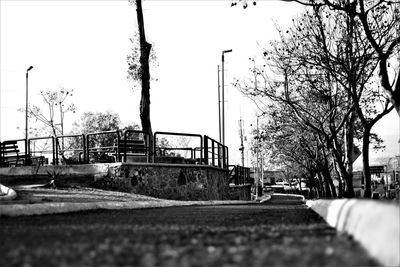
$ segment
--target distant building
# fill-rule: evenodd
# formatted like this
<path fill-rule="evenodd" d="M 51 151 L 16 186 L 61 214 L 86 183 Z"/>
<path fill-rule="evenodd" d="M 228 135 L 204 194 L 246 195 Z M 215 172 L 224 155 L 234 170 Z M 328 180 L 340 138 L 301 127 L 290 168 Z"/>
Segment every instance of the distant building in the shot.
<path fill-rule="evenodd" d="M 392 184 L 400 180 L 400 156 L 396 156 L 392 157 L 379 157 L 370 161 L 371 181 L 377 183 Z M 362 158 L 360 161 L 356 161 L 354 165 L 354 170 L 353 177 L 355 185 L 364 185 L 365 183 L 363 173 Z"/>

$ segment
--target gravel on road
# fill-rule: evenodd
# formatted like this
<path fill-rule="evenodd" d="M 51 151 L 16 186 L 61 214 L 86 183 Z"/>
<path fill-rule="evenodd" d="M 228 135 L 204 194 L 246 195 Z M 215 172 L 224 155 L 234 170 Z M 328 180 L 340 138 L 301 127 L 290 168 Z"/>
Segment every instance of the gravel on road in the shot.
<path fill-rule="evenodd" d="M 338 234 L 335 229 L 329 227 L 321 217 L 302 204 L 275 201 L 270 203 L 246 205 L 202 206 L 125 210 L 99 210 L 51 215 L 11 217 L 0 217 L 0 266 L 219 266 L 374 266 L 378 265 L 358 244 L 346 235 Z"/>

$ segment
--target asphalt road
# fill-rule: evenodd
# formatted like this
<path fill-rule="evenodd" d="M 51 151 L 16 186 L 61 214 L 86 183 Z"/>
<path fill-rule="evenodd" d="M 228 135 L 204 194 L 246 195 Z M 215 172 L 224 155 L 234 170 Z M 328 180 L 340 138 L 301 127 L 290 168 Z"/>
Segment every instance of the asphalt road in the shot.
<path fill-rule="evenodd" d="M 365 266 L 377 265 L 358 244 L 345 235 L 340 235 L 323 221 L 319 216 L 304 205 L 281 202 L 273 202 L 268 204 L 182 207 L 134 210 L 101 210 L 66 214 L 18 217 L 13 218 L 5 217 L 0 218 L 0 266 L 179 266 Z"/>

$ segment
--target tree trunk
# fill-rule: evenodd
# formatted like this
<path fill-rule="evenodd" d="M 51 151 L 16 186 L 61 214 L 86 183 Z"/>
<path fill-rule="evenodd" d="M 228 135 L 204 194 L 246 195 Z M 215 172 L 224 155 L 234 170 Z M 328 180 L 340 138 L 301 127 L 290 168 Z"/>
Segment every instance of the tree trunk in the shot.
<path fill-rule="evenodd" d="M 338 196 L 339 198 L 343 198 L 344 196 L 344 186 L 343 179 L 341 174 L 338 170 L 338 165 L 335 159 L 335 157 L 331 157 L 333 158 L 333 163 L 334 169 L 338 178 L 339 185 L 338 192 Z"/>
<path fill-rule="evenodd" d="M 152 147 L 152 130 L 150 114 L 150 81 L 149 58 L 152 45 L 146 41 L 145 33 L 143 16 L 142 7 L 142 0 L 136 0 L 136 7 L 139 32 L 140 42 L 140 49 L 141 79 L 141 83 L 142 87 L 141 89 L 140 112 L 140 117 L 142 126 L 142 130 L 148 133 L 150 137 L 150 142 L 149 146 Z"/>
<path fill-rule="evenodd" d="M 335 147 L 331 148 L 333 156 L 334 156 L 341 175 L 345 181 L 346 184 L 345 197 L 349 198 L 353 198 L 355 196 L 354 191 L 352 175 L 348 173 L 345 165 L 343 161 L 341 155 L 343 154 L 338 151 L 337 147 L 339 147 L 339 146 L 336 139 L 335 143 Z"/>
<path fill-rule="evenodd" d="M 333 192 L 332 189 L 330 185 L 330 181 L 332 181 L 332 179 L 328 169 L 324 167 L 322 171 L 322 174 L 324 179 L 325 197 L 330 198 L 334 197 L 333 196 Z"/>
<path fill-rule="evenodd" d="M 371 127 L 366 127 L 364 128 L 363 139 L 362 153 L 363 161 L 363 173 L 365 181 L 365 189 L 364 198 L 371 198 L 372 193 L 371 190 L 371 175 L 369 165 L 369 147 L 370 139 L 369 141 Z"/>
<path fill-rule="evenodd" d="M 325 198 L 326 196 L 323 184 L 323 179 L 321 173 L 322 172 L 317 172 L 318 178 L 318 187 L 319 195 L 321 198 Z"/>
<path fill-rule="evenodd" d="M 337 196 L 336 192 L 330 172 L 328 156 L 326 153 L 325 149 L 323 149 L 324 160 L 323 165 L 322 172 L 324 177 L 326 190 L 326 196 L 336 198 Z"/>
<path fill-rule="evenodd" d="M 353 197 L 355 196 L 354 192 L 353 181 L 353 161 L 354 139 L 354 121 L 355 115 L 354 110 L 349 117 L 348 122 L 346 126 L 346 133 L 345 137 L 346 143 L 346 154 L 345 152 L 346 160 L 346 171 L 349 177 L 350 185 L 351 186 L 347 185 L 347 189 L 344 196 L 349 197 Z M 349 98 L 351 99 L 351 95 Z"/>

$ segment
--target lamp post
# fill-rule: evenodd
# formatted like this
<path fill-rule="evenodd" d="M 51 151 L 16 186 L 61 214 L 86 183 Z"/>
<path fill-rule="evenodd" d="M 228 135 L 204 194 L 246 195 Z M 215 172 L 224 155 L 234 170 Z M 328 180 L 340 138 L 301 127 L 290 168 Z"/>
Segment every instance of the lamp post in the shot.
<path fill-rule="evenodd" d="M 259 180 L 261 179 L 259 178 L 263 179 L 263 163 L 261 159 L 261 165 L 260 162 L 260 145 L 261 147 L 260 140 L 259 121 L 259 117 L 260 117 L 264 114 L 259 114 L 261 115 L 256 115 L 256 128 L 257 136 L 254 138 L 257 139 L 256 159 L 255 174 L 255 198 L 257 201 L 258 197 L 258 189 L 259 181 L 263 189 L 263 180 Z M 253 124 L 250 125 L 253 126 Z M 261 168 L 261 172 L 260 170 Z"/>
<path fill-rule="evenodd" d="M 222 144 L 225 145 L 225 119 L 224 102 L 225 102 L 224 95 L 224 57 L 225 53 L 229 53 L 232 52 L 232 49 L 228 49 L 230 50 L 226 50 L 222 51 L 222 87 L 222 97 L 221 95 L 222 101 Z"/>
<path fill-rule="evenodd" d="M 221 108 L 220 91 L 220 65 L 218 65 L 218 114 L 219 130 L 219 142 L 222 143 L 221 134 Z"/>
<path fill-rule="evenodd" d="M 26 102 L 25 119 L 25 148 L 26 160 L 25 164 L 27 164 L 29 160 L 29 156 L 28 133 L 28 72 L 33 69 L 33 66 L 30 66 L 26 71 Z"/>

